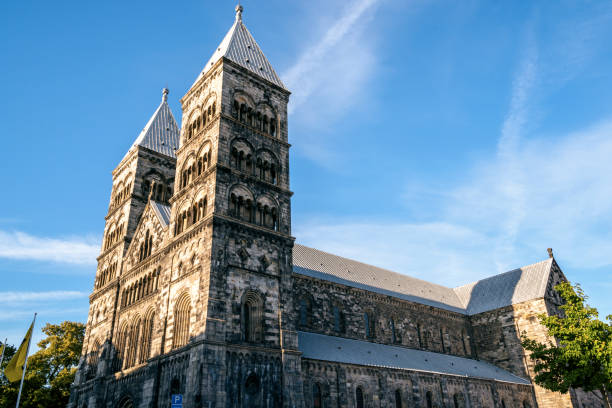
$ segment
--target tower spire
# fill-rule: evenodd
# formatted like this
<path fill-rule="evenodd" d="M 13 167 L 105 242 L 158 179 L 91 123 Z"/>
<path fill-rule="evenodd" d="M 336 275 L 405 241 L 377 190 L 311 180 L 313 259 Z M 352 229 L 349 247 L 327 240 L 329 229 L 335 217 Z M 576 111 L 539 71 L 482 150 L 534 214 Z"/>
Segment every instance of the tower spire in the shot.
<path fill-rule="evenodd" d="M 167 102 L 167 98 L 169 93 L 169 89 L 166 87 L 164 87 L 162 93 L 162 102 Z"/>
<path fill-rule="evenodd" d="M 236 14 L 236 20 L 240 22 L 242 21 L 242 13 L 244 9 L 240 2 L 239 3 L 235 8 Z"/>

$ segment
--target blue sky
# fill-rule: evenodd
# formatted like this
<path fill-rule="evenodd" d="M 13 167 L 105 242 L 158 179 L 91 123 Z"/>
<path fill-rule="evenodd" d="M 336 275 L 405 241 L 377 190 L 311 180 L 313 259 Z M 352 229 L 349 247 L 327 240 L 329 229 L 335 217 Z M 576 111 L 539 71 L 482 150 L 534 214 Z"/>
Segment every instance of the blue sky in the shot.
<path fill-rule="evenodd" d="M 559 1 L 490 2 L 486 1 L 314 0 L 302 2 L 244 0 L 244 21 L 293 95 L 290 104 L 291 184 L 293 192 L 293 233 L 301 243 L 452 287 L 545 259 L 550 246 L 569 280 L 581 283 L 602 316 L 612 313 L 612 182 L 612 6 L 609 2 Z M 2 151 L 3 198 L 0 202 L 0 336 L 18 344 L 35 310 L 41 323 L 67 319 L 85 321 L 111 186 L 111 173 L 160 102 L 162 87 L 170 87 L 170 105 L 180 122 L 180 97 L 185 93 L 234 20 L 233 3 L 226 1 L 184 1 L 177 5 L 159 1 L 108 2 L 4 2 L 0 5 Z"/>

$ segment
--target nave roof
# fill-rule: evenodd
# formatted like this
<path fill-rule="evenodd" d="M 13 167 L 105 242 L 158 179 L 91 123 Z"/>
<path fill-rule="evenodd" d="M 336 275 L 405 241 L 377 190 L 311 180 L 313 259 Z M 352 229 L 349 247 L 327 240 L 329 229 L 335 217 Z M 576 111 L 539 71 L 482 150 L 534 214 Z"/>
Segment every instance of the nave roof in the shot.
<path fill-rule="evenodd" d="M 530 300 L 544 297 L 552 266 L 553 258 L 464 285 L 456 288 L 450 288 L 328 253 L 295 243 L 293 251 L 293 269 L 294 273 L 329 281 L 451 311 L 471 315 Z"/>

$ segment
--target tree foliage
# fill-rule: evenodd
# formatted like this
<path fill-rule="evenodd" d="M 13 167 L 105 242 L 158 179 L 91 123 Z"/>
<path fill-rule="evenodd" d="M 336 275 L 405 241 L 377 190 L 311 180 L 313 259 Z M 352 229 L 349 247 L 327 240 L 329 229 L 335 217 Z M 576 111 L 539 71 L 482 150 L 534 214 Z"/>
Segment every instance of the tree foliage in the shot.
<path fill-rule="evenodd" d="M 79 360 L 83 343 L 85 328 L 84 324 L 76 322 L 65 321 L 58 325 L 48 324 L 41 330 L 48 336 L 38 343 L 39 350 L 29 357 L 20 406 L 24 408 L 46 408 L 65 407 L 68 402 L 70 390 Z M 0 407 L 8 407 L 15 406 L 20 382 L 11 383 L 2 375 L 0 379 Z M 15 347 L 8 346 L 6 352 L 2 370 L 15 352 Z"/>
<path fill-rule="evenodd" d="M 530 357 L 535 364 L 535 382 L 546 389 L 566 393 L 572 388 L 581 388 L 586 391 L 600 390 L 609 408 L 610 406 L 609 396 L 612 392 L 612 315 L 606 317 L 608 323 L 598 320 L 598 311 L 585 303 L 587 297 L 579 285 L 573 286 L 568 282 L 563 282 L 554 287 L 565 302 L 560 306 L 561 316 L 539 315 L 540 323 L 548 329 L 548 334 L 556 343 L 549 341 L 546 345 L 522 336 L 523 347 L 531 352 Z"/>

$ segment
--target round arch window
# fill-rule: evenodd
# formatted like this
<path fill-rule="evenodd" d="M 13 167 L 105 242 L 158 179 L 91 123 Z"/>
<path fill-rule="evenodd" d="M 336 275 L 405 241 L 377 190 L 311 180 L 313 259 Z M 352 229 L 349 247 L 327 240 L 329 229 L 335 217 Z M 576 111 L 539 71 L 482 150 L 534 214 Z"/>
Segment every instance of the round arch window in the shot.
<path fill-rule="evenodd" d="M 260 382 L 258 377 L 256 374 L 252 373 L 253 374 L 250 374 L 245 383 L 245 391 L 247 395 L 252 396 L 256 395 L 259 391 L 260 387 Z"/>

